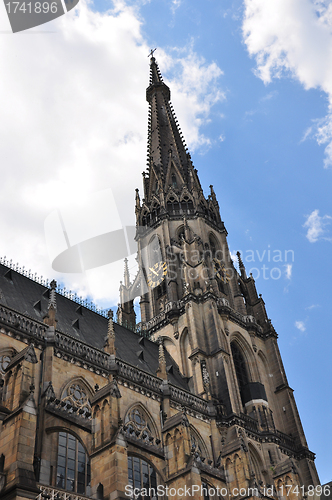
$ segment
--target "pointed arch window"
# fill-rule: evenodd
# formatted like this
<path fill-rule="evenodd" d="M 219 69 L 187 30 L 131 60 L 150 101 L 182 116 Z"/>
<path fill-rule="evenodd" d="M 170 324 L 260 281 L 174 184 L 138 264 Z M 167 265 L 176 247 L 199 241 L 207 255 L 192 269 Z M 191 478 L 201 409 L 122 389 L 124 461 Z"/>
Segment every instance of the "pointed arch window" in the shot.
<path fill-rule="evenodd" d="M 158 218 L 160 211 L 160 205 L 156 203 L 155 203 L 152 208 L 151 215 L 152 222 L 153 222 Z"/>
<path fill-rule="evenodd" d="M 173 196 L 169 198 L 167 202 L 167 212 L 171 214 L 176 215 L 180 213 L 180 204 Z"/>
<path fill-rule="evenodd" d="M 89 496 L 90 492 L 91 475 L 90 462 L 89 458 L 82 444 L 71 434 L 60 431 L 58 441 L 57 471 L 56 482 L 56 486 L 65 490 L 75 492 Z"/>
<path fill-rule="evenodd" d="M 172 187 L 175 189 L 177 189 L 178 185 L 177 187 L 177 181 L 176 177 L 174 173 L 172 173 L 171 177 Z"/>
<path fill-rule="evenodd" d="M 138 498 L 141 500 L 164 500 L 164 495 L 158 495 L 157 492 L 158 485 L 162 484 L 159 476 L 154 468 L 144 460 L 135 456 L 128 456 L 128 483 L 132 488 L 132 492 L 137 488 L 138 491 L 144 489 L 147 494 L 138 497 L 134 495 L 127 497 L 131 499 Z"/>
<path fill-rule="evenodd" d="M 249 383 L 249 379 L 245 361 L 243 356 L 239 348 L 235 342 L 231 342 L 231 349 L 235 370 L 239 387 L 242 400 L 243 400 L 242 392 L 244 387 Z"/>
<path fill-rule="evenodd" d="M 202 487 L 203 499 L 206 500 L 215 500 L 220 498 L 216 491 L 214 487 L 210 485 L 203 480 L 202 481 Z"/>
<path fill-rule="evenodd" d="M 194 208 L 192 200 L 187 196 L 186 196 L 181 200 L 180 207 L 183 214 L 189 214 L 193 213 Z"/>
<path fill-rule="evenodd" d="M 216 254 L 218 247 L 217 243 L 215 239 L 212 235 L 210 235 L 209 240 L 209 244 L 211 251 L 212 257 L 213 259 L 216 255 Z"/>

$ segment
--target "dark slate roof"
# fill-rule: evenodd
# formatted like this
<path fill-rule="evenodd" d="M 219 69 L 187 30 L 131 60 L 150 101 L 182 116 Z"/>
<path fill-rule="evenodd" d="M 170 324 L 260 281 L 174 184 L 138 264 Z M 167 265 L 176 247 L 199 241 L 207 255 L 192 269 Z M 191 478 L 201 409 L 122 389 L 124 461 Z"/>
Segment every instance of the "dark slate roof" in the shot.
<path fill-rule="evenodd" d="M 24 315 L 36 320 L 42 321 L 47 312 L 50 289 L 0 263 L 0 303 Z M 56 317 L 58 321 L 57 328 L 60 332 L 65 333 L 98 349 L 102 349 L 107 335 L 108 319 L 62 295 L 57 294 L 57 310 Z M 114 322 L 115 334 L 115 344 L 117 351 L 117 358 L 149 373 L 155 376 L 158 366 L 158 348 L 157 344 Z M 165 349 L 166 362 L 167 366 L 173 365 L 173 369 L 168 374 L 169 382 L 179 387 L 189 390 L 187 381 L 180 373 L 176 364 Z"/>

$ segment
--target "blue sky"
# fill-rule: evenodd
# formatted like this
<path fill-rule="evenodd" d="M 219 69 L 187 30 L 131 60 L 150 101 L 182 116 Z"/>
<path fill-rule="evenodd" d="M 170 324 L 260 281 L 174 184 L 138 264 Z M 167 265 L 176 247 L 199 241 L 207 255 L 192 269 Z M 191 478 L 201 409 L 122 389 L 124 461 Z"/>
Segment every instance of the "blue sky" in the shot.
<path fill-rule="evenodd" d="M 170 85 L 174 107 L 206 194 L 210 183 L 214 185 L 232 252 L 241 249 L 248 272 L 252 267 L 258 291 L 265 300 L 267 311 L 279 335 L 279 345 L 290 384 L 293 388 L 310 449 L 317 454 L 316 464 L 322 483 L 332 480 L 330 452 L 332 445 L 332 402 L 328 388 L 332 378 L 330 357 L 332 344 L 329 312 L 330 300 L 332 225 L 331 189 L 332 161 L 332 121 L 331 2 L 322 0 L 233 0 L 188 0 L 97 1 L 87 4 L 82 1 L 71 13 L 30 32 L 12 35 L 3 9 L 0 26 L 1 120 L 0 124 L 2 177 L 0 204 L 2 213 L 0 255 L 9 257 L 37 273 L 62 282 L 69 288 L 90 296 L 104 307 L 116 304 L 122 265 L 79 274 L 61 275 L 52 269 L 44 234 L 44 221 L 56 210 L 70 210 L 80 231 L 72 237 L 76 241 L 109 230 L 110 217 L 90 203 L 94 195 L 107 187 L 112 189 L 122 223 L 133 224 L 135 187 L 141 187 L 141 173 L 145 167 L 147 120 L 145 91 L 148 81 L 148 49 L 157 47 L 156 57 L 165 80 Z M 135 273 L 133 258 L 130 272 Z"/>

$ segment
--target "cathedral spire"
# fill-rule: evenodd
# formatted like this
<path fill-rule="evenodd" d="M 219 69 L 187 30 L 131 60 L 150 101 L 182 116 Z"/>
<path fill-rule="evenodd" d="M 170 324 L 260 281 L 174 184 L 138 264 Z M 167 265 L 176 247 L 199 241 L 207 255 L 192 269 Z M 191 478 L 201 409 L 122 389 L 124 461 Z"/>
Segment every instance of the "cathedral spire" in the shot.
<path fill-rule="evenodd" d="M 189 189 L 192 188 L 188 184 L 192 178 L 189 174 L 189 170 L 193 168 L 190 160 L 190 156 L 187 153 L 187 148 L 170 100 L 170 89 L 164 82 L 155 58 L 152 56 L 150 60 L 150 81 L 146 93 L 146 98 L 149 103 L 148 150 L 148 169 L 149 182 L 145 182 L 145 197 L 146 201 L 150 201 L 151 197 L 161 188 L 165 192 L 170 186 L 175 189 L 180 189 L 186 184 Z"/>
<path fill-rule="evenodd" d="M 146 91 L 146 98 L 149 104 L 148 133 L 147 168 L 143 175 L 143 184 L 144 194 L 141 201 L 136 190 L 135 209 L 137 226 L 141 232 L 143 227 L 155 225 L 166 219 L 175 220 L 185 215 L 189 220 L 199 215 L 209 220 L 214 227 L 223 230 L 225 229 L 220 217 L 219 207 L 214 190 L 211 186 L 211 194 L 205 198 L 196 169 L 195 169 L 188 151 L 177 119 L 170 101 L 171 93 L 169 88 L 164 82 L 156 60 L 153 54 L 154 50 L 150 54 L 150 76 L 149 85 Z"/>

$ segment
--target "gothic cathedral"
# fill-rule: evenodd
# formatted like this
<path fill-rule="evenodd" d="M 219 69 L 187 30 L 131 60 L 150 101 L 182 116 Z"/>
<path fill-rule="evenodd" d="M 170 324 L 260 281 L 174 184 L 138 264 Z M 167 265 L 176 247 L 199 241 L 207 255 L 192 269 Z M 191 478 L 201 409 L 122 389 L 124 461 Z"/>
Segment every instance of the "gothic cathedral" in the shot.
<path fill-rule="evenodd" d="M 291 500 L 304 499 L 310 490 L 319 484 L 313 454 L 308 448 L 293 394 L 287 380 L 278 348 L 276 331 L 267 315 L 262 297 L 258 295 L 253 277 L 248 275 L 238 252 L 239 273 L 234 267 L 227 243 L 227 232 L 220 216 L 218 203 L 212 185 L 209 196 L 205 197 L 170 101 L 170 90 L 163 80 L 153 54 L 150 61 L 150 82 L 145 95 L 149 104 L 148 169 L 143 175 L 144 199 L 136 192 L 136 236 L 139 271 L 132 283 L 126 262 L 116 323 L 111 310 L 107 318 L 64 293 L 54 281 L 48 284 L 34 280 L 24 272 L 3 261 L 0 265 L 0 495 L 3 499 L 99 500 L 150 499 L 241 500 L 256 497 Z M 140 297 L 141 323 L 135 324 L 134 299 Z"/>

